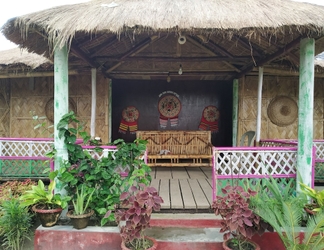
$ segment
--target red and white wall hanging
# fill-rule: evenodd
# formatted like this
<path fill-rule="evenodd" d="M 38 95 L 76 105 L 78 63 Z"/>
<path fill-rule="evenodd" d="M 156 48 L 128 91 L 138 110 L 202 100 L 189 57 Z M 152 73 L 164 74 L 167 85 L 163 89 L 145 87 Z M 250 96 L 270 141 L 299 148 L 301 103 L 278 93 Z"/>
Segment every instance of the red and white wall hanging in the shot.
<path fill-rule="evenodd" d="M 218 132 L 219 128 L 218 125 L 218 121 L 220 114 L 220 113 L 217 107 L 211 105 L 204 108 L 199 126 L 199 130 L 209 130 L 212 132 Z"/>
<path fill-rule="evenodd" d="M 139 111 L 133 106 L 129 106 L 122 110 L 122 116 L 118 132 L 126 134 L 125 133 L 128 131 L 128 129 L 131 134 L 135 134 L 138 128 L 138 124 L 137 123 L 139 116 Z"/>
<path fill-rule="evenodd" d="M 170 120 L 171 127 L 177 126 L 178 124 L 178 117 L 181 110 L 181 103 L 179 99 L 175 94 L 169 93 L 161 97 L 158 103 L 158 110 L 160 114 L 160 127 L 162 128 L 166 128 L 167 126 L 168 120 Z"/>

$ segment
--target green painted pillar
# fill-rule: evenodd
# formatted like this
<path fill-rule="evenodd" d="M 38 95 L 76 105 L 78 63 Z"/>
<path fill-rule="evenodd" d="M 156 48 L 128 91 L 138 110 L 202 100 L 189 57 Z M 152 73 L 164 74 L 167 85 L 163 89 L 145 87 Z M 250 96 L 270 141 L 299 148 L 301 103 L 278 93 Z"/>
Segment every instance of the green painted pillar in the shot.
<path fill-rule="evenodd" d="M 298 171 L 297 176 L 297 183 L 302 181 L 305 185 L 312 186 L 312 157 L 313 135 L 313 120 L 314 86 L 314 65 L 315 47 L 315 43 L 314 39 L 310 38 L 306 38 L 301 40 L 300 45 L 300 52 L 299 87 L 299 95 L 298 128 L 298 145 L 297 168 Z M 299 185 L 297 185 L 297 192 L 301 191 Z"/>
<path fill-rule="evenodd" d="M 237 141 L 238 123 L 238 79 L 234 79 L 233 82 L 233 105 L 232 122 L 233 122 L 232 127 L 233 131 L 232 132 L 232 145 L 233 147 L 237 146 Z"/>
<path fill-rule="evenodd" d="M 54 146 L 57 152 L 54 165 L 54 169 L 56 170 L 60 168 L 62 161 L 68 160 L 68 154 L 67 149 L 64 143 L 64 138 L 59 138 L 58 133 L 57 126 L 62 116 L 68 113 L 68 103 L 69 96 L 68 89 L 68 54 L 67 47 L 65 46 L 62 48 L 56 48 L 54 52 Z M 61 183 L 57 181 L 57 187 L 55 191 L 58 192 L 61 188 Z M 64 193 L 64 191 L 61 192 Z"/>

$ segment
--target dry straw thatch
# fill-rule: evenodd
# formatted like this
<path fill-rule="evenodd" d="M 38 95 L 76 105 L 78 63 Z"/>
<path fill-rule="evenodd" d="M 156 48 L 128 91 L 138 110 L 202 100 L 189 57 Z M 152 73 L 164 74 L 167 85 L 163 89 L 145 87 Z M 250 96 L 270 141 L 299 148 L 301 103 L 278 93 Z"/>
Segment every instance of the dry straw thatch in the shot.
<path fill-rule="evenodd" d="M 20 65 L 20 69 L 24 66 L 31 69 L 35 69 L 45 64 L 48 66 L 53 64 L 52 63 L 52 62 L 46 58 L 37 54 L 28 52 L 24 49 L 23 49 L 16 48 L 8 50 L 0 51 L 0 66 L 9 66 Z"/>
<path fill-rule="evenodd" d="M 247 30 L 251 31 L 250 35 L 259 32 L 271 32 L 275 35 L 278 31 L 282 31 L 288 27 L 295 31 L 306 32 L 313 31 L 322 34 L 324 26 L 324 7 L 315 5 L 287 0 L 178 0 L 93 0 L 85 3 L 55 7 L 50 9 L 33 13 L 9 20 L 2 28 L 2 32 L 11 41 L 22 44 L 21 35 L 26 36 L 30 29 L 36 29 L 46 37 L 51 45 L 56 40 L 61 46 L 71 41 L 78 32 L 90 33 L 105 32 L 119 33 L 129 30 L 137 32 L 150 31 L 174 31 L 210 33 L 225 32 L 228 36 L 232 33 L 246 33 Z"/>

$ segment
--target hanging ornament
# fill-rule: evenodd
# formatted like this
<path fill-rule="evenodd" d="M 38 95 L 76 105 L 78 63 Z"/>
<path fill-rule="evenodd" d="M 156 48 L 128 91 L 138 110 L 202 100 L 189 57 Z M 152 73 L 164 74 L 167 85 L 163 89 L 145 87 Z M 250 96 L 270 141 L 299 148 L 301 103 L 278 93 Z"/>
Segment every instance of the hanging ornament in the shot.
<path fill-rule="evenodd" d="M 158 104 L 158 108 L 160 115 L 160 127 L 162 128 L 166 128 L 167 126 L 168 120 L 170 120 L 171 127 L 177 126 L 178 124 L 178 116 L 181 110 L 181 103 L 178 97 L 173 94 L 169 94 L 164 96 L 159 100 Z"/>
<path fill-rule="evenodd" d="M 129 106 L 122 110 L 122 116 L 118 132 L 126 134 L 125 133 L 128 131 L 128 129 L 131 134 L 135 134 L 138 128 L 137 121 L 139 117 L 139 111 L 133 106 Z"/>
<path fill-rule="evenodd" d="M 218 132 L 219 128 L 218 127 L 218 121 L 220 114 L 218 108 L 215 106 L 214 106 L 211 105 L 204 108 L 199 126 L 199 130 L 209 130 L 212 132 Z"/>

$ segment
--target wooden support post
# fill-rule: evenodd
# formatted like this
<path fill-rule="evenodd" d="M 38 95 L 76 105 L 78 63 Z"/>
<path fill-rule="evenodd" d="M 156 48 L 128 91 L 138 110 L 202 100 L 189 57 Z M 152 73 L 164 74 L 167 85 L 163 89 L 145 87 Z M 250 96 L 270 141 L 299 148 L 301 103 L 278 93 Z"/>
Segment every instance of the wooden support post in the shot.
<path fill-rule="evenodd" d="M 63 161 L 68 160 L 68 154 L 66 146 L 64 142 L 64 138 L 59 138 L 59 134 L 57 128 L 58 123 L 64 115 L 68 113 L 69 104 L 68 72 L 68 54 L 67 47 L 65 46 L 61 48 L 57 47 L 54 52 L 54 146 L 56 150 L 56 155 L 54 169 L 57 170 L 59 169 Z M 63 184 L 57 181 L 55 192 L 60 192 Z"/>
<path fill-rule="evenodd" d="M 96 120 L 96 99 L 97 95 L 96 88 L 97 83 L 96 80 L 96 75 L 97 71 L 96 68 L 92 68 L 91 71 L 91 77 L 92 93 L 91 106 L 91 110 L 90 135 L 93 140 L 95 138 Z"/>
<path fill-rule="evenodd" d="M 234 79 L 233 82 L 233 105 L 232 122 L 233 122 L 232 127 L 232 145 L 234 148 L 237 144 L 237 140 L 238 124 L 238 79 Z"/>
<path fill-rule="evenodd" d="M 108 100 L 109 104 L 108 109 L 108 142 L 112 142 L 112 80 L 109 80 L 109 87 Z"/>
<path fill-rule="evenodd" d="M 262 95 L 263 77 L 263 67 L 259 67 L 258 85 L 258 92 L 257 109 L 257 114 L 256 139 L 256 146 L 259 146 L 261 130 L 261 120 L 262 102 Z"/>
<path fill-rule="evenodd" d="M 301 40 L 300 44 L 300 48 L 299 91 L 299 105 L 298 118 L 298 138 L 297 175 L 297 192 L 300 192 L 299 182 L 302 182 L 307 185 L 311 187 L 313 185 L 312 174 L 312 162 L 313 154 L 312 156 L 313 138 L 313 105 L 314 97 L 314 72 L 315 42 L 313 38 L 306 38 Z"/>

